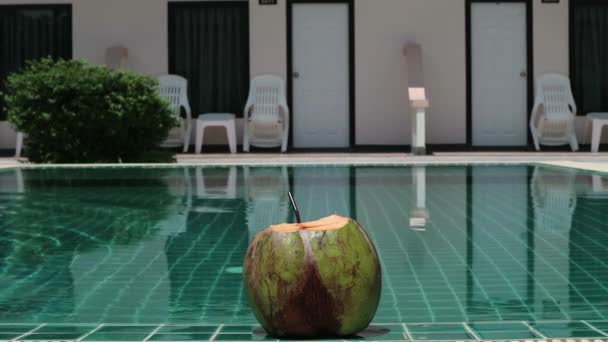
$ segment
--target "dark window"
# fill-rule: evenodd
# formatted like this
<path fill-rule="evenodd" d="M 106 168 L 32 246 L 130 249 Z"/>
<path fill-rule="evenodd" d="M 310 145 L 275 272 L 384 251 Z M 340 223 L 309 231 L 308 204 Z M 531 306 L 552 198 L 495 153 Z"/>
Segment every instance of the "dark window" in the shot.
<path fill-rule="evenodd" d="M 248 2 L 181 2 L 169 4 L 169 72 L 185 77 L 188 81 L 190 102 L 194 117 L 201 113 L 216 112 L 228 112 L 241 116 L 247 99 L 249 84 L 249 37 Z"/>
<path fill-rule="evenodd" d="M 72 32 L 71 5 L 1 5 L 0 10 L 0 92 L 5 90 L 5 79 L 9 74 L 22 68 L 28 61 L 48 57 L 69 59 L 72 55 Z M 4 102 L 0 96 L 0 120 L 5 120 Z"/>
<path fill-rule="evenodd" d="M 608 1 L 602 0 L 571 0 L 570 19 L 570 70 L 573 92 L 580 114 L 599 111 L 608 112 Z"/>

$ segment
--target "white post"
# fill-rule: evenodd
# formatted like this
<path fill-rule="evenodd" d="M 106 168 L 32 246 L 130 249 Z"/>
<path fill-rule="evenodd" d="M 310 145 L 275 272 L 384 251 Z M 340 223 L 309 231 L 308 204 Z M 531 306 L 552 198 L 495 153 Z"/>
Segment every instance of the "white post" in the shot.
<path fill-rule="evenodd" d="M 22 171 L 19 167 L 15 171 L 17 189 L 16 189 L 18 193 L 24 193 L 25 191 L 24 179 Z"/>
<path fill-rule="evenodd" d="M 404 48 L 404 54 L 407 60 L 408 80 L 408 93 L 411 107 L 412 141 L 411 146 L 413 155 L 426 155 L 425 115 L 426 110 L 429 106 L 429 101 L 426 95 L 426 90 L 424 85 L 424 81 L 422 63 L 422 54 L 420 44 L 412 43 L 407 43 Z"/>
<path fill-rule="evenodd" d="M 409 221 L 410 229 L 417 231 L 425 231 L 429 217 L 429 213 L 426 207 L 426 166 L 416 166 L 412 168 L 413 186 L 416 206 L 411 211 Z"/>
<path fill-rule="evenodd" d="M 412 124 L 412 153 L 416 155 L 426 155 L 426 136 L 425 131 L 426 127 L 425 122 L 426 109 L 423 107 L 413 107 Z"/>
<path fill-rule="evenodd" d="M 426 166 L 417 166 L 413 168 L 414 175 L 413 173 L 415 187 L 416 191 L 416 204 L 417 208 L 426 208 Z"/>

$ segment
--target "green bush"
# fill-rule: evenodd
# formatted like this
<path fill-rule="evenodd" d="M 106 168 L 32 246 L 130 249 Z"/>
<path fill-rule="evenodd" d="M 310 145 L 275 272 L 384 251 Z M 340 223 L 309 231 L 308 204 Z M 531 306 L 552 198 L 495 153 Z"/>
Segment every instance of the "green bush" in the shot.
<path fill-rule="evenodd" d="M 8 77 L 4 96 L 9 122 L 20 131 L 27 134 L 27 155 L 32 162 L 55 163 L 128 162 L 140 159 L 156 147 L 167 137 L 169 130 L 177 125 L 177 120 L 172 114 L 167 103 L 156 92 L 157 83 L 154 79 L 129 72 L 117 72 L 102 66 L 91 65 L 83 61 L 42 59 L 31 63 L 24 69 Z"/>

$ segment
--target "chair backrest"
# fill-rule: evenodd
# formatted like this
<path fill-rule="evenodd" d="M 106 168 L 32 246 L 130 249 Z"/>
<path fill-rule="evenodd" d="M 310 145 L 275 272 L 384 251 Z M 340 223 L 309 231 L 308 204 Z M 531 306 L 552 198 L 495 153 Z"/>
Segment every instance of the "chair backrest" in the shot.
<path fill-rule="evenodd" d="M 253 104 L 253 110 L 250 116 L 251 120 L 258 121 L 276 121 L 280 119 L 279 104 L 282 103 L 286 103 L 286 92 L 285 83 L 283 79 L 277 76 L 271 75 L 265 75 L 261 76 L 258 76 L 252 79 L 250 89 L 249 102 Z"/>
<path fill-rule="evenodd" d="M 187 80 L 181 76 L 173 75 L 164 75 L 159 77 L 159 94 L 170 103 L 170 107 L 174 114 L 179 117 L 181 107 L 184 107 L 188 113 L 190 109 L 187 94 Z"/>
<path fill-rule="evenodd" d="M 545 115 L 550 121 L 551 119 L 562 120 L 568 118 L 576 113 L 576 105 L 573 97 L 569 78 L 563 75 L 557 74 L 545 74 L 537 78 L 536 90 L 537 102 L 542 103 Z"/>
<path fill-rule="evenodd" d="M 277 168 L 269 167 L 246 167 L 244 170 L 245 186 L 245 198 L 247 205 L 246 209 L 249 235 L 250 241 L 258 233 L 270 226 L 278 223 L 287 222 L 289 215 L 289 202 L 287 195 L 290 186 L 289 181 L 288 172 L 286 167 Z"/>
<path fill-rule="evenodd" d="M 576 181 L 576 173 L 568 171 L 562 171 L 558 172 L 542 167 L 535 167 L 531 182 L 532 205 L 534 209 L 534 220 L 538 231 L 546 231 L 566 233 L 570 231 L 574 212 L 577 204 Z"/>

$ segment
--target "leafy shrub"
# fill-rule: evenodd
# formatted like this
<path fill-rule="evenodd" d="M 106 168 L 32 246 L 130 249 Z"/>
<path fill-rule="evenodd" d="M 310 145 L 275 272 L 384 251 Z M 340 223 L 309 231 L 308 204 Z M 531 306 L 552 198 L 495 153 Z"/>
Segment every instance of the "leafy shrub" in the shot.
<path fill-rule="evenodd" d="M 83 61 L 42 59 L 31 63 L 23 70 L 9 76 L 7 80 L 5 98 L 8 121 L 20 131 L 27 134 L 27 151 L 29 159 L 34 162 L 59 163 L 127 162 L 138 159 L 166 139 L 170 129 L 177 125 L 177 121 L 172 114 L 167 103 L 157 93 L 155 79 L 129 72 L 117 72 L 102 66 L 92 65 Z"/>

